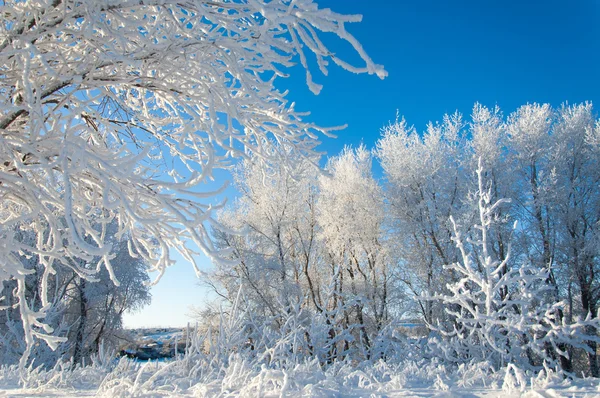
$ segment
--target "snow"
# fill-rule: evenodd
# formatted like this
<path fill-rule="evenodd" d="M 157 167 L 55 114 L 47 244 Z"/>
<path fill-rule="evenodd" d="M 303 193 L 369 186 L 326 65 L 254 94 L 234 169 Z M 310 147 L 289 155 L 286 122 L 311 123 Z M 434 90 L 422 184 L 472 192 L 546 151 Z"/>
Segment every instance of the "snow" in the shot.
<path fill-rule="evenodd" d="M 21 397 L 88 397 L 92 396 L 115 397 L 126 396 L 149 397 L 322 397 L 454 397 L 591 397 L 600 395 L 599 379 L 579 379 L 575 381 L 564 380 L 556 375 L 532 377 L 527 381 L 528 386 L 506 383 L 507 372 L 486 373 L 482 367 L 461 367 L 451 370 L 434 362 L 406 362 L 393 365 L 380 361 L 373 364 L 361 364 L 354 366 L 347 364 L 335 365 L 324 371 L 314 362 L 299 364 L 290 369 L 273 369 L 265 366 L 254 368 L 240 356 L 233 355 L 228 366 L 217 373 L 205 372 L 207 368 L 186 358 L 168 362 L 150 362 L 143 364 L 124 358 L 112 364 L 112 369 L 97 366 L 79 367 L 73 371 L 56 369 L 45 372 L 33 371 L 28 375 L 30 387 L 20 388 L 18 381 L 19 375 L 15 368 L 1 368 L 0 373 L 0 396 Z"/>
<path fill-rule="evenodd" d="M 419 356 L 419 344 L 405 347 L 386 359 L 358 361 L 350 359 L 340 360 L 327 364 L 311 358 L 291 359 L 288 350 L 278 355 L 275 350 L 267 349 L 272 355 L 250 349 L 243 349 L 236 345 L 224 323 L 221 327 L 224 337 L 210 343 L 211 334 L 192 333 L 186 354 L 169 361 L 152 361 L 142 362 L 108 353 L 96 356 L 85 366 L 72 367 L 70 362 L 60 362 L 50 369 L 29 367 L 24 373 L 16 365 L 0 367 L 0 397 L 239 397 L 357 397 L 389 398 L 398 397 L 585 397 L 600 396 L 600 381 L 594 378 L 570 380 L 549 369 L 535 373 L 509 365 L 495 372 L 490 363 L 485 361 L 456 365 L 452 365 L 442 359 Z M 145 330 L 154 337 L 175 335 L 171 331 Z"/>

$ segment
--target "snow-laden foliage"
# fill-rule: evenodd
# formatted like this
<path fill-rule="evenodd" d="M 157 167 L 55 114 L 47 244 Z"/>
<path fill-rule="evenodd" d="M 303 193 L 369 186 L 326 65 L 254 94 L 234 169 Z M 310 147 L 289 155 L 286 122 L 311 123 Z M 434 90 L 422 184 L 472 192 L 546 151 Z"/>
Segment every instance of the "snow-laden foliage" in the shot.
<path fill-rule="evenodd" d="M 378 251 L 383 255 L 381 245 L 377 243 L 380 236 L 380 228 L 383 218 L 382 193 L 380 188 L 372 176 L 371 153 L 362 145 L 355 150 L 347 148 L 338 156 L 331 159 L 326 169 L 332 176 L 323 175 L 320 179 L 319 207 L 323 210 L 319 213 L 319 221 L 323 228 L 322 234 L 334 256 L 348 256 L 361 257 L 365 253 Z"/>
<path fill-rule="evenodd" d="M 161 274 L 173 261 L 169 253 L 176 250 L 191 263 L 199 251 L 211 258 L 219 257 L 206 229 L 213 221 L 213 211 L 221 206 L 209 201 L 223 187 L 202 185 L 210 182 L 216 169 L 229 167 L 233 158 L 250 155 L 286 163 L 286 154 L 273 149 L 273 143 L 283 144 L 300 157 L 313 154 L 317 133 L 329 134 L 329 130 L 309 124 L 274 84 L 276 79 L 286 77 L 286 68 L 298 62 L 306 69 L 306 82 L 315 94 L 321 87 L 313 82 L 307 58 L 311 53 L 319 70 L 326 75 L 330 62 L 355 73 L 387 75 L 382 67 L 373 63 L 356 39 L 346 30 L 346 24 L 360 21 L 360 16 L 345 16 L 317 6 L 312 0 L 239 1 L 171 0 L 102 1 L 38 0 L 4 2 L 0 10 L 0 197 L 0 280 L 17 280 L 16 296 L 28 346 L 41 338 L 54 348 L 61 340 L 44 319 L 50 312 L 49 283 L 60 267 L 70 269 L 86 280 L 105 268 L 115 284 L 119 284 L 112 263 L 116 249 L 107 239 L 107 227 L 112 221 L 118 223 L 117 238 L 126 237 L 132 256 L 138 256 Z M 35 256 L 42 267 L 41 306 L 32 306 L 26 298 L 25 275 L 30 273 L 21 258 Z M 328 32 L 351 44 L 363 64 L 354 66 L 337 57 L 319 38 Z M 20 230 L 34 234 L 33 242 L 19 240 Z"/>
<path fill-rule="evenodd" d="M 568 355 L 559 349 L 560 344 L 591 350 L 586 344 L 586 340 L 599 341 L 594 329 L 599 326 L 597 320 L 588 319 L 571 324 L 564 324 L 559 315 L 564 309 L 564 302 L 552 302 L 547 270 L 513 263 L 510 242 L 504 258 L 495 258 L 489 238 L 502 221 L 499 217 L 499 209 L 510 201 L 503 199 L 491 202 L 493 186 L 484 179 L 483 163 L 480 159 L 477 171 L 478 189 L 473 196 L 478 208 L 478 222 L 473 227 L 476 237 L 466 241 L 453 219 L 454 234 L 453 239 L 461 254 L 461 261 L 444 267 L 456 274 L 456 282 L 447 284 L 448 294 L 431 296 L 431 299 L 441 300 L 451 320 L 445 324 L 431 325 L 432 329 L 441 333 L 445 339 L 434 342 L 442 355 L 452 363 L 488 361 L 495 369 L 505 365 L 534 367 L 548 364 L 556 369 L 559 365 L 545 348 L 552 347 L 561 355 Z M 585 328 L 591 326 L 592 334 L 587 336 Z"/>

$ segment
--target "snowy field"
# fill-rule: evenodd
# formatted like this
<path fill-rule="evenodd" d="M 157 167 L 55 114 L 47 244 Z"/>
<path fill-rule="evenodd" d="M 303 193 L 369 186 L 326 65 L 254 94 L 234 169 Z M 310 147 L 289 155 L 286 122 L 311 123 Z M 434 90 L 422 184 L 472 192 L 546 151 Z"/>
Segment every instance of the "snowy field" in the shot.
<path fill-rule="evenodd" d="M 346 364 L 334 365 L 324 372 L 315 362 L 298 365 L 288 370 L 254 367 L 240 357 L 232 354 L 228 367 L 218 369 L 205 360 L 201 361 L 185 358 L 169 362 L 154 362 L 140 363 L 126 358 L 107 364 L 98 361 L 85 368 L 78 368 L 71 372 L 65 367 L 58 366 L 49 371 L 30 371 L 26 378 L 25 388 L 19 387 L 19 374 L 16 368 L 5 368 L 0 371 L 0 396 L 14 397 L 212 397 L 447 397 L 600 397 L 600 382 L 596 379 L 580 379 L 574 382 L 564 380 L 556 374 L 543 374 L 532 377 L 513 370 L 490 373 L 482 366 L 469 368 L 460 367 L 451 371 L 442 365 L 422 361 L 391 365 L 381 361 L 374 364 L 353 366 Z"/>

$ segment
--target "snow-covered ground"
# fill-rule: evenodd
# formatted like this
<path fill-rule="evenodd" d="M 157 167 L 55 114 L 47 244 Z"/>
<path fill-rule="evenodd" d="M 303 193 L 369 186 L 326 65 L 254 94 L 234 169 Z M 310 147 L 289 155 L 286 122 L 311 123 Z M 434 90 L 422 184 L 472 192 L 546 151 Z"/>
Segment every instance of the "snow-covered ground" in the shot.
<path fill-rule="evenodd" d="M 19 386 L 19 372 L 14 368 L 3 368 L 0 372 L 0 396 L 13 397 L 131 397 L 357 397 L 587 397 L 600 397 L 600 381 L 596 379 L 581 379 L 574 381 L 566 381 L 552 372 L 532 377 L 513 369 L 492 373 L 482 365 L 468 368 L 461 367 L 450 370 L 443 365 L 424 361 L 389 364 L 381 361 L 368 365 L 336 364 L 323 372 L 317 362 L 305 363 L 286 370 L 265 367 L 256 368 L 240 357 L 232 354 L 227 367 L 212 367 L 209 359 L 188 358 L 169 362 L 154 362 L 140 363 L 124 358 L 109 364 L 98 361 L 88 367 L 75 369 L 72 373 L 67 366 L 60 366 L 48 371 L 30 371 L 26 377 L 26 388 Z"/>
<path fill-rule="evenodd" d="M 78 366 L 72 369 L 70 363 L 59 363 L 52 369 L 33 368 L 21 373 L 17 367 L 0 366 L 0 397 L 224 397 L 315 397 L 319 398 L 350 397 L 389 398 L 402 397 L 600 397 L 600 379 L 568 380 L 549 369 L 533 374 L 510 365 L 495 372 L 488 362 L 480 362 L 469 365 L 451 365 L 439 359 L 423 359 L 422 344 L 403 344 L 387 360 L 367 361 L 345 360 L 326 365 L 315 359 L 293 359 L 289 354 L 289 346 L 278 355 L 275 350 L 254 351 L 234 345 L 227 328 L 220 328 L 227 339 L 206 340 L 207 336 L 197 333 L 190 335 L 187 353 L 171 360 L 145 362 L 124 357 L 117 358 L 114 351 L 103 350 L 84 367 Z M 158 330 L 133 330 L 132 335 L 140 342 L 166 342 L 184 337 L 180 329 Z M 417 342 L 417 339 L 408 339 L 404 342 Z"/>

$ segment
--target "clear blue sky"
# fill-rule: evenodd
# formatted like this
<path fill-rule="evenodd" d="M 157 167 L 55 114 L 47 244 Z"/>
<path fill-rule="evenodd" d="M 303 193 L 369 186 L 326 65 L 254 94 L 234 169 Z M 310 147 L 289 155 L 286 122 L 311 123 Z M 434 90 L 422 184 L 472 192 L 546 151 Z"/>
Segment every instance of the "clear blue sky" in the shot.
<path fill-rule="evenodd" d="M 397 111 L 421 131 L 429 120 L 440 120 L 444 113 L 460 112 L 469 115 L 475 101 L 490 106 L 499 105 L 506 114 L 528 102 L 547 102 L 556 107 L 566 101 L 573 103 L 592 101 L 600 111 L 600 2 L 596 0 L 547 1 L 533 0 L 470 0 L 450 2 L 446 0 L 394 0 L 372 1 L 344 0 L 316 0 L 321 7 L 348 14 L 363 14 L 363 22 L 348 25 L 348 30 L 357 37 L 374 61 L 385 66 L 390 76 L 383 81 L 374 76 L 355 75 L 331 65 L 329 76 L 325 77 L 313 70 L 314 81 L 325 86 L 319 96 L 312 95 L 306 87 L 303 72 L 295 68 L 291 79 L 279 83 L 290 90 L 289 98 L 297 103 L 297 109 L 311 111 L 310 120 L 324 126 L 348 125 L 348 129 L 339 132 L 337 140 L 325 139 L 320 149 L 336 155 L 346 144 L 357 145 L 363 142 L 370 148 L 378 138 L 381 127 L 394 120 Z M 124 320 L 128 327 L 168 325 L 181 326 L 187 322 L 186 314 L 190 305 L 201 306 L 208 293 L 198 286 L 191 266 L 182 262 L 168 270 L 165 277 L 153 290 L 153 303 L 145 310 Z M 345 59 L 354 59 L 348 48 L 338 41 L 332 40 L 331 49 Z"/>

